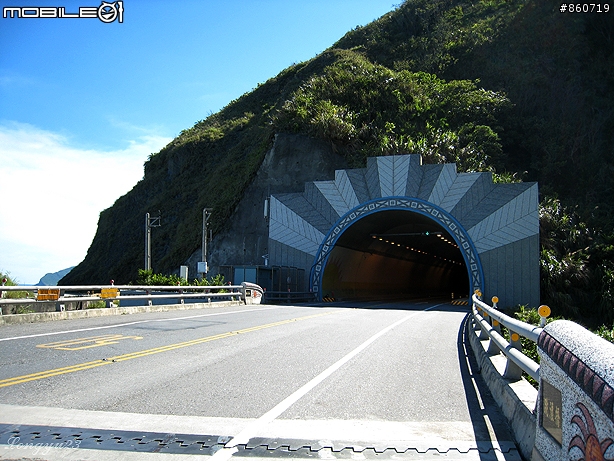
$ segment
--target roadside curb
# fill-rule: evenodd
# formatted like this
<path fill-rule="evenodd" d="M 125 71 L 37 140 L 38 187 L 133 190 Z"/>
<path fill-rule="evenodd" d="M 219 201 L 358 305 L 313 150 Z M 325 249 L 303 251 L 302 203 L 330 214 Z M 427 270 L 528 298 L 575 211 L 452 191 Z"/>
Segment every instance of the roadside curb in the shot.
<path fill-rule="evenodd" d="M 534 409 L 538 391 L 531 386 L 524 378 L 517 381 L 511 381 L 502 377 L 506 364 L 505 357 L 501 354 L 490 355 L 486 352 L 488 348 L 488 340 L 480 340 L 476 330 L 475 331 L 468 321 L 465 332 L 478 363 L 478 373 L 480 373 L 501 411 L 509 423 L 521 452 L 526 459 L 530 459 L 534 447 L 537 421 Z"/>
<path fill-rule="evenodd" d="M 238 301 L 222 301 L 220 302 L 160 305 L 146 306 L 137 306 L 110 308 L 102 308 L 54 312 L 0 315 L 0 326 L 6 325 L 44 322 L 108 316 L 117 315 L 123 315 L 153 312 L 163 312 L 179 310 L 188 310 L 243 305 L 243 303 Z"/>

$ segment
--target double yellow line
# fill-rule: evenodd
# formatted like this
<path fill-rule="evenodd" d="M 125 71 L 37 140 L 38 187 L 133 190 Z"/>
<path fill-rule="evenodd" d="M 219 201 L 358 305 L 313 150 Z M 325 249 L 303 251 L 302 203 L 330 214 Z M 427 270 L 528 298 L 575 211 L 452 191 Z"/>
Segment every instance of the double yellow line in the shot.
<path fill-rule="evenodd" d="M 115 363 L 138 358 L 205 343 L 238 335 L 283 325 L 299 321 L 306 320 L 335 313 L 335 311 L 322 313 L 266 324 L 197 339 L 168 345 L 121 355 L 105 359 L 78 364 L 39 372 L 0 380 L 0 388 L 47 378 L 55 376 L 84 370 L 108 365 Z"/>

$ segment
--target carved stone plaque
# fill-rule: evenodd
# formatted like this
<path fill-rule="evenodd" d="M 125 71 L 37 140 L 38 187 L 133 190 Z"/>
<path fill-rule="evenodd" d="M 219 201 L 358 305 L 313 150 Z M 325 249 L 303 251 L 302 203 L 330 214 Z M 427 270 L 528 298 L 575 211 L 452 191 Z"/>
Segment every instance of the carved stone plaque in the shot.
<path fill-rule="evenodd" d="M 561 446 L 562 442 L 562 396 L 560 391 L 542 378 L 540 387 L 541 393 L 540 420 L 540 424 L 546 432 L 552 436 Z"/>

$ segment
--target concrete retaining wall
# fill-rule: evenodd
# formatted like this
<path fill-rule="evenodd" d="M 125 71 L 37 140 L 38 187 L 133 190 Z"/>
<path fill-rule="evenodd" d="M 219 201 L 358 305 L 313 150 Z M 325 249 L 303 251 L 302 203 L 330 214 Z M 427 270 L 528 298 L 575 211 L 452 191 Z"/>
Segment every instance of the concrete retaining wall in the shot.
<path fill-rule="evenodd" d="M 201 303 L 141 306 L 77 310 L 72 310 L 60 312 L 43 312 L 23 314 L 0 315 L 0 326 L 4 325 L 28 323 L 43 322 L 62 320 L 120 315 L 153 312 L 163 312 L 177 310 L 186 310 L 243 305 L 243 302 L 237 301 L 224 301 L 220 302 Z"/>

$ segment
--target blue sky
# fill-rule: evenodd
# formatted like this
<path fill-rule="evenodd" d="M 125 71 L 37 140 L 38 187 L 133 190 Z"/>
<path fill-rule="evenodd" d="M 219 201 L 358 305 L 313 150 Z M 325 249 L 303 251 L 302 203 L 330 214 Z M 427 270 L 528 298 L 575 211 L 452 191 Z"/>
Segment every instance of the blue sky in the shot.
<path fill-rule="evenodd" d="M 46 272 L 54 272 L 81 263 L 95 234 L 99 213 L 128 191 L 143 177 L 143 164 L 150 153 L 158 151 L 175 136 L 293 64 L 308 60 L 332 45 L 349 30 L 368 23 L 395 8 L 394 0 L 190 0 L 173 2 L 157 0 L 123 0 L 123 22 L 106 23 L 94 18 L 0 18 L 0 218 L 0 271 L 7 271 L 21 284 L 37 283 Z M 27 0 L 0 0 L 0 7 L 63 7 L 66 14 L 75 14 L 82 7 L 100 7 L 101 0 Z M 37 10 L 26 10 L 24 14 L 35 15 Z"/>

